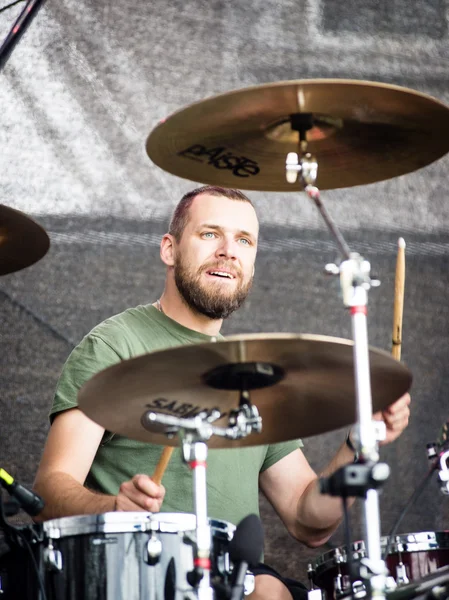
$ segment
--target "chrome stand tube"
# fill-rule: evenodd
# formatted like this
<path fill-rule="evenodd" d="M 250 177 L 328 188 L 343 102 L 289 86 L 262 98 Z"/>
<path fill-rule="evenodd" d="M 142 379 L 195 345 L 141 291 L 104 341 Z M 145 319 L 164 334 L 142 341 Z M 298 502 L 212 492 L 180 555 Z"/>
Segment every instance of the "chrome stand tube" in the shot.
<path fill-rule="evenodd" d="M 196 518 L 196 551 L 194 559 L 194 571 L 197 575 L 197 579 L 194 586 L 199 600 L 214 600 L 214 591 L 211 584 L 211 529 L 209 523 L 207 511 L 207 487 L 206 480 L 207 458 L 208 449 L 207 444 L 203 441 L 193 441 L 187 436 L 183 440 L 183 451 L 184 459 L 189 465 L 193 472 L 193 495 Z"/>
<path fill-rule="evenodd" d="M 318 163 L 312 155 L 303 151 L 299 156 L 295 153 L 289 153 L 286 160 L 286 175 L 289 182 L 294 183 L 299 176 L 303 188 L 316 205 L 337 245 L 340 250 L 343 261 L 340 265 L 329 265 L 325 268 L 329 274 L 339 274 L 344 305 L 350 310 L 352 322 L 355 388 L 356 392 L 356 411 L 357 417 L 356 444 L 362 461 L 375 463 L 379 460 L 378 447 L 379 432 L 372 420 L 372 405 L 367 327 L 367 312 L 368 290 L 380 282 L 370 279 L 370 264 L 357 253 L 352 253 L 342 235 L 321 200 L 319 189 L 314 185 L 317 175 Z M 372 596 L 379 600 L 385 599 L 388 570 L 381 556 L 380 517 L 378 493 L 375 489 L 368 489 L 364 503 L 364 523 L 367 558 L 362 560 L 363 577 L 370 582 Z M 302 147 L 307 147 L 303 141 Z"/>

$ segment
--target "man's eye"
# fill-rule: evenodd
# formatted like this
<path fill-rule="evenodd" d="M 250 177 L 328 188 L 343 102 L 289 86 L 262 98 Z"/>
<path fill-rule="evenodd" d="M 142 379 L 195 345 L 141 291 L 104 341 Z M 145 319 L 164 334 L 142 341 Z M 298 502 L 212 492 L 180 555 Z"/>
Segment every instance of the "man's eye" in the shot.
<path fill-rule="evenodd" d="M 209 239 L 211 239 L 215 237 L 215 233 L 211 232 L 204 232 L 202 235 L 202 237 Z"/>
<path fill-rule="evenodd" d="M 251 245 L 251 243 L 249 239 L 245 238 L 240 238 L 240 243 L 243 243 L 245 245 Z"/>

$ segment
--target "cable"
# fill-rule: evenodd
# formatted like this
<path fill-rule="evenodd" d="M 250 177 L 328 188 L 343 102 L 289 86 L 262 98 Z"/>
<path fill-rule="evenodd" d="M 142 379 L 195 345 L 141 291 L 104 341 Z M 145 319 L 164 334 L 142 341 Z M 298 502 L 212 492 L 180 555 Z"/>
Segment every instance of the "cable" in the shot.
<path fill-rule="evenodd" d="M 3 503 L 3 497 L 1 489 L 0 491 L 0 528 L 4 530 L 5 540 L 11 549 L 15 547 L 22 549 L 25 547 L 30 555 L 32 566 L 38 583 L 41 596 L 41 600 L 47 600 L 44 584 L 35 556 L 28 540 L 25 535 L 24 530 L 7 522 L 4 514 Z"/>
<path fill-rule="evenodd" d="M 344 519 L 344 537 L 346 548 L 347 548 L 346 557 L 348 572 L 351 584 L 351 598 L 352 596 L 352 583 L 358 578 L 352 552 L 352 538 L 351 534 L 349 512 L 348 501 L 347 497 L 343 496 L 342 500 Z"/>
<path fill-rule="evenodd" d="M 41 574 L 32 549 L 30 544 L 25 535 L 24 532 L 19 530 L 18 534 L 28 552 L 30 556 L 33 567 L 39 587 L 41 595 L 41 600 L 47 600 L 43 579 Z"/>
<path fill-rule="evenodd" d="M 342 498 L 342 502 L 344 518 L 344 536 L 345 544 L 349 553 L 350 553 L 351 543 L 351 535 L 349 518 L 349 514 L 347 498 L 344 495 Z"/>
<path fill-rule="evenodd" d="M 20 2 L 24 2 L 26 0 L 17 0 L 5 6 L 0 8 L 0 13 L 1 13 L 14 6 L 20 3 Z"/>
<path fill-rule="evenodd" d="M 398 528 L 402 521 L 405 515 L 409 509 L 418 499 L 424 490 L 427 484 L 430 480 L 432 475 L 435 471 L 438 460 L 433 462 L 431 468 L 425 476 L 418 485 L 404 506 L 400 513 L 389 534 L 388 534 L 386 547 L 382 558 L 385 561 L 389 553 L 391 544 L 395 535 L 396 535 Z"/>

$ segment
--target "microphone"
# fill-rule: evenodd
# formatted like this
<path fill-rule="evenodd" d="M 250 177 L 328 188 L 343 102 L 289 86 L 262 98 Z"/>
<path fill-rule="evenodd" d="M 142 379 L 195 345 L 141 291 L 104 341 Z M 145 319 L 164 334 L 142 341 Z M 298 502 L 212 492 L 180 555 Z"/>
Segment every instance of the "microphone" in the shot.
<path fill-rule="evenodd" d="M 7 491 L 19 504 L 24 511 L 31 516 L 36 516 L 44 509 L 44 501 L 39 495 L 32 491 L 17 483 L 4 469 L 0 468 L 0 483 Z"/>
<path fill-rule="evenodd" d="M 231 580 L 231 600 L 242 600 L 244 592 L 244 582 L 247 569 L 254 567 L 258 564 L 263 551 L 264 541 L 264 534 L 262 524 L 260 518 L 254 514 L 250 514 L 239 523 L 236 529 L 233 537 L 229 545 L 229 556 L 234 565 Z"/>

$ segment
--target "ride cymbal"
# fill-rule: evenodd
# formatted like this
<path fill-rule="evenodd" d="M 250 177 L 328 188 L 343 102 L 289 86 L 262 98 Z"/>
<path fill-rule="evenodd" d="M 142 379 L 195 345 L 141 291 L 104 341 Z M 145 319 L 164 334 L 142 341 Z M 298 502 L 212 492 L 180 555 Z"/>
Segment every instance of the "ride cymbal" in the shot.
<path fill-rule="evenodd" d="M 8 274 L 22 269 L 31 265 L 39 260 L 45 255 L 49 248 L 50 243 L 49 238 L 44 229 L 24 213 L 6 206 L 0 204 L 0 275 Z"/>
<path fill-rule="evenodd" d="M 354 423 L 356 419 L 354 380 L 353 341 L 343 339 L 314 335 L 272 334 L 254 334 L 242 336 L 232 336 L 223 341 L 191 345 L 155 352 L 124 361 L 97 374 L 82 387 L 78 394 L 79 407 L 85 414 L 108 430 L 136 440 L 164 445 L 179 445 L 178 435 L 169 440 L 163 432 L 164 426 L 157 425 L 154 431 L 148 431 L 141 423 L 142 416 L 149 411 L 185 418 L 194 416 L 201 411 L 217 407 L 223 415 L 213 425 L 227 427 L 229 411 L 239 407 L 239 392 L 225 387 L 235 387 L 231 380 L 242 365 L 258 363 L 262 367 L 247 377 L 251 403 L 257 407 L 262 418 L 262 431 L 239 440 L 231 440 L 213 435 L 208 442 L 210 448 L 220 448 L 266 444 L 324 433 Z M 412 378 L 409 370 L 386 352 L 371 347 L 370 354 L 371 383 L 374 411 L 382 410 L 404 394 L 410 387 Z"/>
<path fill-rule="evenodd" d="M 184 108 L 160 122 L 150 134 L 146 143 L 147 154 L 155 164 L 172 174 L 194 181 L 240 189 L 274 191 L 296 191 L 300 184 L 292 185 L 286 182 L 285 167 L 288 152 L 298 152 L 298 132 L 291 129 L 292 115 L 300 114 L 305 128 L 312 126 L 305 132 L 309 150 L 318 160 L 317 187 L 323 190 L 362 185 L 395 177 L 425 166 L 449 152 L 449 107 L 430 96 L 402 87 L 375 82 L 338 79 L 287 81 L 260 85 L 215 96 Z"/>

